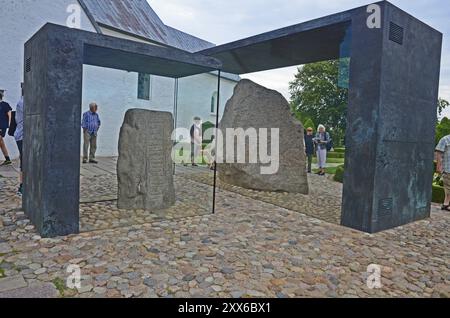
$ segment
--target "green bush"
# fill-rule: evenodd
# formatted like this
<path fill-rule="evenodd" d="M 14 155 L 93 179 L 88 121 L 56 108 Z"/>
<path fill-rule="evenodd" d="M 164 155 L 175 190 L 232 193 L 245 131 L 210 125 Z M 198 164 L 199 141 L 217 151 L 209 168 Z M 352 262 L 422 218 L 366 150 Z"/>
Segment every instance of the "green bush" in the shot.
<path fill-rule="evenodd" d="M 436 146 L 442 138 L 450 134 L 450 120 L 446 117 L 444 117 L 438 124 L 436 128 L 436 133 L 435 142 Z"/>
<path fill-rule="evenodd" d="M 206 136 L 205 132 L 209 129 L 214 128 L 215 126 L 214 124 L 208 121 L 202 124 L 202 135 L 205 136 Z M 204 142 L 206 143 L 210 143 L 211 141 L 212 140 L 205 139 Z"/>
<path fill-rule="evenodd" d="M 433 185 L 432 196 L 432 202 L 441 204 L 444 202 L 445 198 L 445 192 L 443 187 L 437 185 Z"/>
<path fill-rule="evenodd" d="M 433 185 L 436 185 L 442 187 L 444 186 L 443 177 L 442 179 L 441 175 L 435 174 L 434 177 L 433 181 Z"/>
<path fill-rule="evenodd" d="M 328 158 L 343 159 L 345 159 L 345 153 L 333 152 L 329 152 L 327 155 Z"/>
<path fill-rule="evenodd" d="M 330 164 L 344 164 L 345 160 L 346 159 L 340 158 L 327 158 L 327 163 Z M 313 163 L 316 164 L 318 163 L 318 161 L 316 157 L 313 158 Z"/>
<path fill-rule="evenodd" d="M 313 128 L 314 131 L 315 129 L 315 125 L 313 121 L 309 118 L 307 118 L 303 123 L 305 130 L 308 128 Z"/>
<path fill-rule="evenodd" d="M 337 182 L 343 183 L 344 175 L 344 165 L 343 165 L 336 167 L 336 172 L 334 176 L 333 180 Z"/>
<path fill-rule="evenodd" d="M 338 153 L 345 153 L 345 148 L 335 148 L 334 151 Z"/>

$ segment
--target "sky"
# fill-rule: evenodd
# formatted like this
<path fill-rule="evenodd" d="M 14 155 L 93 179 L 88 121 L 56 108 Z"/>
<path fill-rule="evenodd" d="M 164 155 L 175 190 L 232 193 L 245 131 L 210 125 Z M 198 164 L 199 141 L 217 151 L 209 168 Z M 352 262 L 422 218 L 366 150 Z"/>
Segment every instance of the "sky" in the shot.
<path fill-rule="evenodd" d="M 338 12 L 369 4 L 369 0 L 225 0 L 147 0 L 155 11 L 166 24 L 219 45 L 287 26 L 296 24 Z M 391 0 L 390 2 L 416 17 L 444 34 L 442 57 L 440 89 L 440 97 L 450 100 L 450 39 L 450 0 Z M 288 68 L 251 74 L 242 77 L 251 79 L 269 88 L 277 90 L 289 99 L 288 84 L 294 77 L 296 67 Z M 450 116 L 450 109 L 446 109 L 445 115 Z"/>

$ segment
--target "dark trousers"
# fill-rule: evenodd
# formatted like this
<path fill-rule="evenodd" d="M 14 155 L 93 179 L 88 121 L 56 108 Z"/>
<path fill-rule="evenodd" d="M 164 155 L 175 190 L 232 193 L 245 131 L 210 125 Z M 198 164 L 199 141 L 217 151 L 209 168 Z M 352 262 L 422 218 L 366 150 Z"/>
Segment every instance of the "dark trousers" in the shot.
<path fill-rule="evenodd" d="M 91 134 L 85 130 L 84 135 L 83 158 L 85 160 L 93 160 L 96 158 L 97 142 L 97 135 L 95 134 Z"/>
<path fill-rule="evenodd" d="M 23 142 L 21 139 L 20 141 L 16 141 L 17 146 L 19 151 L 20 157 L 20 169 L 22 172 L 23 162 Z"/>
<path fill-rule="evenodd" d="M 311 154 L 307 154 L 308 166 L 308 173 L 311 173 L 312 171 L 312 165 L 313 155 Z"/>

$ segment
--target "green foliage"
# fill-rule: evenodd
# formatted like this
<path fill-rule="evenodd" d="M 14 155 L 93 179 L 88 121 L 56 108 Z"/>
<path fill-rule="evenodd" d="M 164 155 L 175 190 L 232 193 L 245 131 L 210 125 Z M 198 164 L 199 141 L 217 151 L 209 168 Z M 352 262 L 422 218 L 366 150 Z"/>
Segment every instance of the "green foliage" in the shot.
<path fill-rule="evenodd" d="M 440 174 L 435 173 L 433 181 L 433 185 L 437 185 L 443 187 L 444 185 L 443 179 Z"/>
<path fill-rule="evenodd" d="M 207 130 L 215 127 L 215 124 L 212 123 L 208 121 L 202 124 L 202 135 L 206 137 L 205 133 Z M 205 139 L 204 142 L 210 143 L 212 141 L 209 139 Z"/>
<path fill-rule="evenodd" d="M 436 168 L 437 164 L 435 160 L 434 162 L 434 169 L 435 173 L 433 181 L 432 190 L 432 202 L 441 204 L 444 202 L 445 198 L 445 193 L 443 180 L 440 175 L 436 173 Z"/>
<path fill-rule="evenodd" d="M 61 297 L 64 297 L 65 295 L 66 289 L 66 285 L 63 279 L 59 278 L 55 278 L 52 282 L 57 290 L 59 291 Z"/>
<path fill-rule="evenodd" d="M 346 159 L 340 158 L 327 158 L 327 161 L 325 161 L 329 164 L 344 164 L 345 160 Z M 318 161 L 316 157 L 313 158 L 313 163 L 317 164 Z"/>
<path fill-rule="evenodd" d="M 315 127 L 314 121 L 313 123 L 312 119 L 308 118 L 307 120 L 303 122 L 303 127 L 304 125 L 305 130 L 310 127 L 314 129 L 313 130 L 317 129 Z"/>
<path fill-rule="evenodd" d="M 345 153 L 345 148 L 335 148 L 334 151 L 338 153 Z"/>
<path fill-rule="evenodd" d="M 333 152 L 328 152 L 327 156 L 328 158 L 341 159 L 345 159 L 345 153 Z"/>
<path fill-rule="evenodd" d="M 337 167 L 336 172 L 333 178 L 334 181 L 341 183 L 343 183 L 344 175 L 344 165 L 342 165 Z"/>
<path fill-rule="evenodd" d="M 345 159 L 343 158 L 327 158 L 327 163 L 334 164 L 343 164 L 345 163 Z"/>
<path fill-rule="evenodd" d="M 435 144 L 437 145 L 442 138 L 448 135 L 450 135 L 450 119 L 449 119 L 446 117 L 444 117 L 438 124 L 436 128 L 436 133 Z"/>
<path fill-rule="evenodd" d="M 325 169 L 326 174 L 334 175 L 336 173 L 337 167 L 329 167 Z M 313 172 L 315 173 L 319 172 L 319 169 L 314 169 Z"/>
<path fill-rule="evenodd" d="M 438 101 L 438 115 L 441 116 L 443 111 L 449 106 L 450 106 L 450 103 L 446 100 L 442 98 L 439 98 Z"/>
<path fill-rule="evenodd" d="M 291 109 L 296 118 L 302 123 L 305 130 L 310 127 L 314 129 L 312 130 L 316 130 L 316 126 L 313 120 L 309 116 L 305 114 L 300 112 L 295 105 L 291 103 Z"/>
<path fill-rule="evenodd" d="M 438 185 L 433 185 L 432 196 L 432 202 L 441 204 L 444 202 L 445 198 L 445 192 L 444 188 Z"/>
<path fill-rule="evenodd" d="M 338 60 L 328 61 L 308 64 L 298 68 L 298 72 L 295 76 L 294 81 L 290 82 L 291 103 L 293 111 L 299 119 L 310 118 L 316 125 L 321 124 L 325 125 L 333 139 L 335 146 L 342 145 L 346 128 L 346 120 L 348 100 L 348 89 L 339 87 L 339 68 L 340 64 Z"/>

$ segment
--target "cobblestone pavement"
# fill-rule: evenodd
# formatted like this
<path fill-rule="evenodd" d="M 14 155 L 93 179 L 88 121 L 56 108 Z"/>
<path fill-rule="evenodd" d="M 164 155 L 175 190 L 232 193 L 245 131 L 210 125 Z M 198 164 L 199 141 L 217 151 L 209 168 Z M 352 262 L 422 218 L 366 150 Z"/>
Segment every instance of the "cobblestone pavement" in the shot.
<path fill-rule="evenodd" d="M 340 224 L 341 220 L 342 191 L 343 189 L 342 184 L 333 181 L 328 178 L 319 176 L 315 174 L 309 174 L 308 179 L 310 190 L 309 195 L 280 192 L 266 192 L 246 189 L 225 183 L 218 180 L 218 187 L 224 190 L 242 195 L 250 198 L 268 203 L 317 218 L 330 223 Z M 207 173 L 190 174 L 187 177 L 198 182 L 213 185 L 213 178 Z"/>
<path fill-rule="evenodd" d="M 132 210 L 121 210 L 117 208 L 117 199 L 118 185 L 116 173 L 103 172 L 99 171 L 106 168 L 103 164 L 92 166 L 83 166 L 81 179 L 80 208 L 80 230 L 84 232 L 96 230 L 116 228 L 122 226 L 128 226 L 164 220 L 170 220 L 208 214 L 212 214 L 213 188 L 205 183 L 200 183 L 196 182 L 189 177 L 193 173 L 207 170 L 200 168 L 192 169 L 194 168 L 177 167 L 176 174 L 174 178 L 176 198 L 175 205 L 167 209 L 156 211 Z M 204 177 L 205 180 L 211 179 L 212 185 L 213 175 L 207 172 Z"/>
<path fill-rule="evenodd" d="M 213 188 L 205 184 L 195 182 L 179 176 L 175 176 L 176 204 L 170 208 L 159 211 L 129 210 L 119 210 L 117 207 L 117 181 L 115 176 L 103 176 L 99 179 L 93 179 L 83 183 L 82 187 L 83 191 L 90 193 L 85 189 L 88 187 L 97 188 L 96 184 L 101 183 L 105 191 L 100 192 L 96 192 L 97 197 L 84 196 L 80 205 L 80 219 L 81 231 L 88 231 L 113 228 L 121 226 L 127 226 L 164 220 L 170 220 L 208 214 L 212 214 L 212 206 Z"/>
<path fill-rule="evenodd" d="M 0 297 L 35 294 L 51 297 L 57 294 L 66 297 L 323 297 L 450 297 L 450 236 L 448 228 L 450 215 L 434 208 L 431 219 L 373 235 L 365 234 L 225 190 L 219 190 L 216 214 L 176 219 L 166 219 L 144 224 L 85 233 L 54 239 L 41 239 L 19 207 L 19 200 L 15 197 L 16 179 L 0 177 L 0 278 Z M 67 268 L 70 263 L 81 267 L 82 280 L 81 289 L 70 290 L 66 288 Z M 381 265 L 382 289 L 369 289 L 366 284 L 368 264 Z"/>
<path fill-rule="evenodd" d="M 90 231 L 151 222 L 156 220 L 180 218 L 191 216 L 210 214 L 212 210 L 213 174 L 201 168 L 193 168 L 177 167 L 177 173 L 175 177 L 176 196 L 177 200 L 176 205 L 166 210 L 149 212 L 144 210 L 126 211 L 117 209 L 117 177 L 113 174 L 108 174 L 90 177 L 84 176 L 81 181 L 81 195 L 80 218 L 82 231 Z M 335 224 L 340 224 L 342 193 L 342 185 L 319 175 L 309 175 L 310 195 L 275 192 L 265 192 L 246 189 L 220 182 L 218 184 L 221 189 L 239 194 L 244 196 L 308 215 Z"/>

